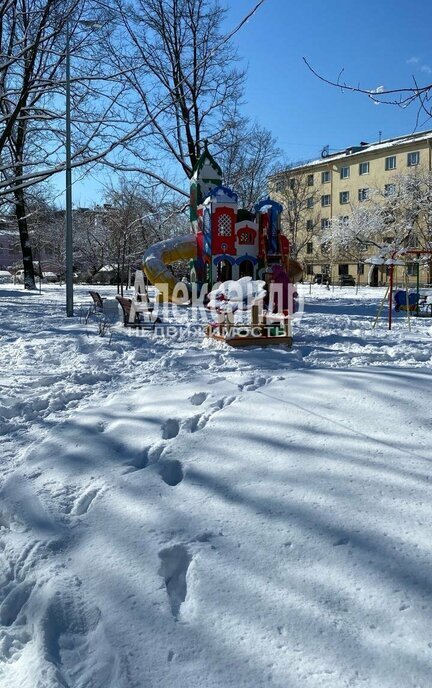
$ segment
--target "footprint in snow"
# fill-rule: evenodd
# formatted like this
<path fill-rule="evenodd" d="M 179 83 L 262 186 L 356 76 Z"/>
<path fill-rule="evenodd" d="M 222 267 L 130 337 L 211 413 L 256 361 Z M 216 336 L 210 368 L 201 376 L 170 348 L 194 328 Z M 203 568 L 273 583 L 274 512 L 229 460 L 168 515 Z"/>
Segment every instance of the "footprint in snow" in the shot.
<path fill-rule="evenodd" d="M 203 417 L 207 415 L 208 412 L 196 415 L 189 418 L 182 423 L 182 430 L 192 433 L 196 432 L 199 428 L 201 430 L 200 423 Z"/>
<path fill-rule="evenodd" d="M 207 399 L 208 395 L 207 393 L 203 392 L 197 392 L 199 393 L 194 393 L 189 399 L 190 403 L 195 406 L 198 406 L 202 404 Z"/>
<path fill-rule="evenodd" d="M 56 685 L 67 686 L 115 686 L 124 685 L 119 680 L 119 665 L 122 660 L 106 638 L 101 623 L 101 613 L 98 607 L 81 596 L 76 583 L 72 580 L 63 579 L 57 590 L 50 584 L 45 594 L 48 598 L 46 608 L 41 619 L 38 641 L 47 664 L 55 668 Z M 104 657 L 104 662 L 95 662 L 95 652 Z M 34 684 L 46 686 L 46 682 L 43 677 Z M 42 671 L 46 671 L 45 666 Z"/>
<path fill-rule="evenodd" d="M 212 406 L 215 410 L 215 412 L 223 409 L 227 407 L 233 403 L 236 399 L 238 397 L 234 396 L 227 396 L 229 397 L 224 397 L 216 401 L 212 405 Z"/>
<path fill-rule="evenodd" d="M 163 424 L 161 429 L 162 431 L 162 439 L 173 439 L 179 434 L 180 428 L 179 420 L 170 418 L 166 420 Z"/>
<path fill-rule="evenodd" d="M 129 460 L 128 465 L 131 468 L 137 470 L 141 470 L 152 464 L 157 463 L 162 455 L 166 447 L 166 443 L 161 441 L 153 445 L 148 446 L 141 452 Z"/>
<path fill-rule="evenodd" d="M 82 494 L 76 501 L 72 509 L 71 513 L 76 516 L 80 516 L 85 514 L 88 512 L 100 490 L 100 488 L 91 488 Z"/>
<path fill-rule="evenodd" d="M 194 433 L 205 428 L 208 423 L 216 413 L 224 409 L 230 405 L 236 400 L 236 396 L 231 396 L 227 397 L 224 397 L 216 401 L 204 412 L 191 417 L 182 423 L 182 428 L 188 432 Z"/>
<path fill-rule="evenodd" d="M 178 460 L 166 460 L 160 463 L 159 474 L 164 482 L 168 485 L 173 487 L 179 484 L 183 480 L 184 476 L 183 468 L 181 462 Z"/>
<path fill-rule="evenodd" d="M 164 579 L 167 592 L 173 617 L 177 620 L 181 605 L 185 601 L 187 593 L 187 582 L 186 577 L 189 566 L 192 560 L 192 556 L 184 545 L 179 544 L 159 551 L 159 557 L 161 561 L 158 573 Z"/>
<path fill-rule="evenodd" d="M 29 598 L 35 584 L 35 581 L 25 581 L 15 585 L 6 596 L 0 608 L 0 624 L 8 627 L 12 625 L 18 617 L 22 609 Z"/>
<path fill-rule="evenodd" d="M 246 382 L 238 385 L 240 391 L 254 391 L 264 386 L 270 382 L 273 378 L 266 378 L 261 376 L 254 379 L 246 381 Z"/>

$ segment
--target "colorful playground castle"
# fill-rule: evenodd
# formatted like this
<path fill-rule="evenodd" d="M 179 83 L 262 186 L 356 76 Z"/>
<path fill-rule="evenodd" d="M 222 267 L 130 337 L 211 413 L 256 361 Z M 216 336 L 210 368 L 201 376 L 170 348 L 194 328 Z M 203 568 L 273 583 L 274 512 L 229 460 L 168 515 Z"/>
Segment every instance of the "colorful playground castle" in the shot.
<path fill-rule="evenodd" d="M 206 284 L 210 290 L 215 283 L 248 276 L 254 279 L 261 279 L 265 271 L 276 264 L 286 271 L 292 283 L 301 277 L 301 265 L 289 259 L 289 241 L 281 232 L 281 220 L 282 206 L 268 197 L 255 205 L 253 212 L 238 207 L 238 197 L 236 193 L 222 184 L 223 178 L 222 170 L 209 152 L 206 144 L 196 166 L 190 182 L 190 220 L 193 234 L 182 237 L 175 237 L 155 244 L 146 251 L 143 258 L 143 268 L 150 282 L 165 290 L 167 299 L 177 301 L 187 301 L 183 290 L 169 268 L 169 264 L 177 260 L 187 259 L 191 261 L 191 281 L 199 286 Z"/>
<path fill-rule="evenodd" d="M 238 207 L 238 197 L 236 193 L 222 184 L 222 170 L 210 154 L 206 145 L 193 174 L 190 185 L 190 217 L 192 226 L 196 235 L 197 253 L 191 272 L 191 280 L 201 283 L 206 283 L 211 287 L 217 282 L 249 276 L 255 279 L 260 279 L 265 269 L 274 263 L 287 267 L 289 252 L 288 238 L 281 234 L 280 219 L 283 208 L 280 204 L 267 198 L 255 205 L 254 213 Z"/>

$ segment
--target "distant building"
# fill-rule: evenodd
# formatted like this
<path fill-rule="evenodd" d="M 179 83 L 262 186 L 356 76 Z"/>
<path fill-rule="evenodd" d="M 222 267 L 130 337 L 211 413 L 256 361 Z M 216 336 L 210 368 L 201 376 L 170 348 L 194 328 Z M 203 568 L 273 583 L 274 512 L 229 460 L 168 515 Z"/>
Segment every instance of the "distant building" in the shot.
<path fill-rule="evenodd" d="M 29 232 L 35 270 L 39 269 L 39 263 L 43 273 L 48 272 L 62 275 L 64 271 L 65 210 L 60 210 L 47 211 L 46 216 L 39 220 L 36 226 L 29 222 Z M 20 238 L 16 220 L 12 215 L 0 217 L 0 269 L 11 269 L 15 271 L 22 268 L 22 256 L 20 244 Z M 85 221 L 97 227 L 103 227 L 111 210 L 111 205 L 105 204 L 92 209 L 79 207 L 73 210 L 73 220 L 76 228 L 81 222 Z"/>
<path fill-rule="evenodd" d="M 343 151 L 330 154 L 324 148 L 320 159 L 291 167 L 285 171 L 271 176 L 269 180 L 269 191 L 277 200 L 282 200 L 280 196 L 282 181 L 286 183 L 287 176 L 292 180 L 302 177 L 310 189 L 310 195 L 302 207 L 300 220 L 305 232 L 313 225 L 316 235 L 308 239 L 298 257 L 304 264 L 306 274 L 312 275 L 320 273 L 331 276 L 332 281 L 337 282 L 343 275 L 351 275 L 357 279 L 358 273 L 360 283 L 386 283 L 388 276 L 386 266 L 370 267 L 361 263 L 354 263 L 339 255 L 330 260 L 329 246 L 321 243 L 319 236 L 321 230 L 326 228 L 332 219 L 346 220 L 350 215 L 354 206 L 366 200 L 370 189 L 382 189 L 384 197 L 390 194 L 397 174 L 417 170 L 428 171 L 432 170 L 432 130 L 373 143 L 362 142 Z M 282 229 L 289 238 L 290 233 L 285 214 L 282 214 Z M 423 267 L 422 281 L 428 281 L 427 267 Z M 377 239 L 386 241 L 385 234 L 389 232 L 383 228 L 383 236 Z"/>
<path fill-rule="evenodd" d="M 0 270 L 7 270 L 22 259 L 20 250 L 19 237 L 15 222 L 6 217 L 0 217 Z"/>

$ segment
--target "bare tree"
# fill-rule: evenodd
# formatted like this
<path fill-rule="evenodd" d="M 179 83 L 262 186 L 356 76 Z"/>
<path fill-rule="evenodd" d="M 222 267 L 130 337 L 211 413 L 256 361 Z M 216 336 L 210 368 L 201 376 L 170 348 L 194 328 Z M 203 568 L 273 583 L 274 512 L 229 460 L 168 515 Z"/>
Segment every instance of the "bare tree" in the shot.
<path fill-rule="evenodd" d="M 119 79 L 112 78 L 104 70 L 98 55 L 100 47 L 91 36 L 91 28 L 86 18 L 88 12 L 96 12 L 96 0 L 71 0 L 8 0 L 0 5 L 0 59 L 2 67 L 0 82 L 0 120 L 3 126 L 0 135 L 0 203 L 8 204 L 13 200 L 23 255 L 26 288 L 34 288 L 33 264 L 27 223 L 26 190 L 64 168 L 65 133 L 64 128 L 65 111 L 64 107 L 66 42 L 74 61 L 74 76 L 72 80 L 73 136 L 72 162 L 74 166 L 87 163 L 96 149 L 119 136 L 120 117 L 117 102 L 124 88 Z M 111 78 L 111 85 L 101 90 L 100 82 Z M 100 9 L 96 15 L 103 21 L 103 13 Z"/>
<path fill-rule="evenodd" d="M 382 204 L 374 202 L 371 199 L 351 208 L 351 214 L 345 217 L 331 218 L 327 227 L 322 230 L 320 237 L 322 242 L 331 244 L 333 256 L 338 259 L 347 258 L 358 260 L 363 255 L 364 251 L 373 246 L 379 250 L 384 243 L 382 236 L 385 225 L 385 209 Z"/>
<path fill-rule="evenodd" d="M 360 203 L 352 206 L 350 215 L 346 218 L 333 218 L 329 227 L 322 232 L 321 239 L 331 245 L 333 255 L 339 259 L 346 258 L 361 263 L 372 248 L 379 257 L 388 258 L 391 254 L 409 249 L 430 250 L 432 246 L 432 175 L 430 171 L 422 172 L 416 171 L 395 176 L 392 182 L 386 185 L 385 189 L 370 189 L 367 197 Z"/>
<path fill-rule="evenodd" d="M 144 172 L 182 196 L 188 195 L 181 182 L 167 178 L 160 172 L 163 159 L 172 167 L 173 159 L 188 176 L 201 151 L 202 141 L 209 133 L 214 135 L 226 128 L 231 104 L 238 95 L 243 75 L 231 66 L 236 57 L 229 40 L 264 1 L 259 0 L 234 30 L 224 36 L 220 30 L 223 12 L 218 5 L 207 0 L 134 0 L 132 5 L 105 6 L 96 0 L 16 0 L 4 0 L 0 5 L 0 120 L 4 126 L 0 134 L 0 196 L 7 204 L 13 198 L 23 252 L 26 288 L 34 286 L 31 250 L 26 219 L 25 189 L 64 169 L 64 135 L 65 49 L 67 36 L 74 65 L 72 80 L 73 112 L 73 135 L 72 168 L 101 163 L 116 169 Z M 105 27 L 96 41 L 89 20 L 96 17 Z M 112 50 L 111 64 L 105 54 L 107 44 Z M 116 33 L 112 18 L 122 25 Z"/>
<path fill-rule="evenodd" d="M 224 36 L 221 29 L 225 14 L 218 0 L 136 0 L 132 7 L 121 0 L 117 0 L 116 11 L 122 20 L 121 41 L 114 34 L 108 46 L 113 68 L 124 71 L 130 100 L 130 109 L 138 120 L 151 119 L 151 125 L 141 137 L 128 144 L 130 159 L 123 169 L 146 169 L 149 163 L 157 161 L 158 168 L 162 157 L 170 162 L 174 183 L 178 185 L 177 178 L 190 177 L 203 149 L 204 140 L 219 141 L 232 128 L 237 106 L 243 92 L 244 70 L 236 67 L 238 56 L 229 38 L 233 33 Z M 156 105 L 162 101 L 166 104 L 155 116 Z M 263 2 L 258 2 L 249 14 L 250 17 Z M 130 70 L 130 65 L 139 64 L 139 68 Z"/>
<path fill-rule="evenodd" d="M 255 123 L 251 124 L 247 118 L 239 118 L 229 129 L 226 134 L 217 144 L 216 155 L 225 174 L 225 183 L 232 187 L 238 193 L 240 201 L 244 208 L 251 209 L 268 191 L 268 178 L 276 169 L 280 155 L 280 151 L 271 132 Z"/>
<path fill-rule="evenodd" d="M 416 247 L 422 250 L 429 250 L 432 246 L 432 174 L 429 170 L 425 171 L 417 170 L 395 176 L 392 184 L 387 185 L 385 190 L 378 189 L 374 192 L 384 205 L 386 230 L 390 238 L 394 237 L 395 246 Z"/>
<path fill-rule="evenodd" d="M 313 241 L 319 235 L 321 219 L 320 213 L 318 209 L 319 193 L 313 182 L 313 175 L 303 172 L 299 173 L 288 168 L 272 177 L 273 186 L 278 198 L 284 207 L 282 218 L 283 228 L 290 241 L 290 250 L 292 257 L 296 259 L 309 243 Z"/>
<path fill-rule="evenodd" d="M 34 263 L 38 264 L 39 272 L 52 271 L 59 275 L 64 271 L 64 215 L 56 208 L 53 191 L 46 183 L 29 188 L 25 193 L 26 221 L 33 254 Z"/>
<path fill-rule="evenodd" d="M 130 179 L 123 177 L 117 186 L 113 187 L 107 194 L 104 215 L 104 223 L 108 240 L 108 249 L 109 263 L 116 267 L 118 291 L 122 293 L 124 280 L 130 272 L 130 267 L 138 267 L 141 263 L 141 257 L 147 247 L 156 241 L 162 240 L 179 233 L 184 234 L 187 217 L 178 207 L 176 201 L 165 188 L 143 187 L 138 178 Z"/>
<path fill-rule="evenodd" d="M 91 281 L 94 276 L 109 262 L 109 244 L 108 229 L 106 225 L 106 217 L 108 210 L 103 206 L 96 205 L 90 208 L 79 208 L 75 210 L 73 214 L 74 232 L 74 265 L 76 269 L 84 279 Z"/>
<path fill-rule="evenodd" d="M 413 75 L 412 80 L 412 85 L 403 86 L 396 88 L 388 89 L 381 85 L 372 88 L 362 87 L 358 84 L 350 83 L 346 82 L 343 78 L 344 68 L 341 69 L 338 75 L 335 79 L 330 79 L 325 77 L 316 70 L 304 56 L 303 60 L 308 68 L 318 79 L 331 86 L 339 89 L 343 92 L 348 92 L 357 93 L 365 95 L 377 104 L 386 104 L 406 108 L 413 104 L 417 106 L 417 126 L 421 113 L 424 112 L 428 117 L 432 117 L 432 83 L 428 83 L 421 85 Z"/>

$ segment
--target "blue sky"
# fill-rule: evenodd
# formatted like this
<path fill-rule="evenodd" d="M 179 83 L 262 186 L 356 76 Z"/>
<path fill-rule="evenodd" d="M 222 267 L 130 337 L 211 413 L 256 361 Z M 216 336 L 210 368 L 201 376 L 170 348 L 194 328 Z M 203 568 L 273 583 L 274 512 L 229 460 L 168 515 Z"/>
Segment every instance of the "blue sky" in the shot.
<path fill-rule="evenodd" d="M 377 141 L 381 130 L 384 139 L 414 131 L 416 124 L 416 108 L 403 109 L 386 105 L 376 105 L 365 96 L 341 92 L 321 82 L 309 72 L 302 59 L 303 55 L 323 76 L 335 80 L 343 67 L 346 82 L 369 88 L 411 86 L 413 73 L 420 84 L 432 82 L 432 60 L 430 30 L 432 23 L 432 3 L 428 0 L 344 0 L 303 0 L 299 2 L 288 0 L 266 0 L 258 12 L 236 37 L 239 52 L 249 63 L 245 110 L 273 132 L 290 161 L 318 157 L 321 149 L 327 143 L 331 149 L 339 149 L 361 141 Z M 234 24 L 253 4 L 252 0 L 229 0 L 229 20 Z M 419 130 L 432 128 L 432 122 L 421 116 Z"/>
<path fill-rule="evenodd" d="M 303 55 L 324 76 L 335 80 L 343 67 L 346 82 L 369 88 L 411 86 L 413 74 L 421 85 L 432 81 L 432 53 L 430 49 L 430 28 L 432 24 L 432 3 L 428 0 L 325 0 L 304 0 L 297 2 L 290 0 L 265 0 L 264 4 L 235 37 L 239 53 L 248 68 L 244 112 L 272 131 L 287 159 L 292 162 L 319 157 L 322 146 L 329 145 L 331 149 L 341 149 L 361 141 L 378 141 L 380 130 L 384 139 L 412 132 L 416 126 L 416 107 L 404 109 L 387 105 L 376 105 L 365 96 L 340 91 L 319 81 L 307 68 L 302 59 Z M 85 183 L 77 181 L 74 185 L 75 204 L 84 205 L 101 201 L 101 188 L 93 178 L 87 176 Z M 227 0 L 226 30 L 237 24 L 255 4 L 255 0 Z M 421 115 L 418 130 L 432 129 L 432 121 Z"/>

